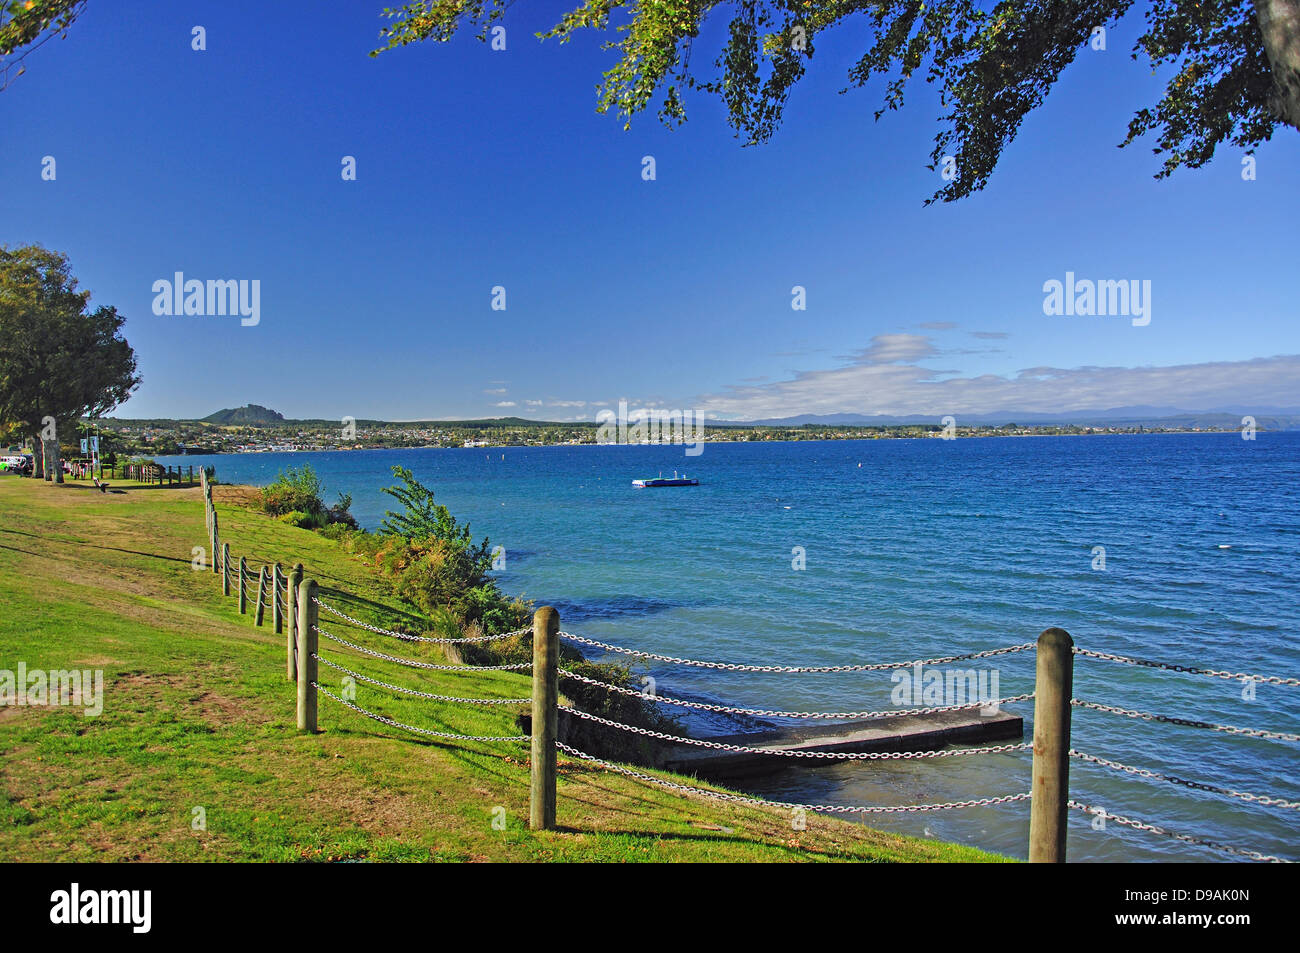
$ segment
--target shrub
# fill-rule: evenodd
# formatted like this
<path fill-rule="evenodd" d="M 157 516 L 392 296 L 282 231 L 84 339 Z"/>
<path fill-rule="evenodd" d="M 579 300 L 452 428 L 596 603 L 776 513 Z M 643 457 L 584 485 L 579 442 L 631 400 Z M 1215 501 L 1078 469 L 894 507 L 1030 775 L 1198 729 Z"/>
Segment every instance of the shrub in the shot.
<path fill-rule="evenodd" d="M 275 481 L 262 489 L 260 498 L 262 509 L 269 514 L 278 518 L 290 513 L 303 513 L 312 518 L 309 523 L 289 521 L 296 525 L 302 525 L 314 528 L 334 524 L 340 524 L 354 529 L 358 526 L 349 511 L 352 496 L 340 493 L 339 503 L 332 507 L 326 507 L 321 498 L 324 487 L 319 477 L 308 463 L 299 469 L 291 467 L 280 473 Z"/>
<path fill-rule="evenodd" d="M 392 467 L 401 484 L 384 490 L 404 506 L 401 512 L 388 511 L 380 532 L 366 532 L 337 521 L 321 531 L 372 565 L 399 598 L 426 618 L 429 632 L 444 639 L 517 632 L 508 638 L 485 643 L 471 642 L 446 647 L 449 659 L 471 665 L 509 664 L 532 661 L 531 602 L 503 595 L 494 579 L 488 576 L 492 561 L 487 538 L 475 545 L 468 525 L 462 525 L 404 468 Z M 677 733 L 678 722 L 646 696 L 624 694 L 565 678 L 561 686 L 563 693 L 585 711 L 635 726 Z M 573 723 L 570 741 L 600 755 L 653 764 L 654 745 L 644 738 Z M 588 678 L 640 692 L 640 680 L 627 664 L 587 662 L 576 648 L 562 643 L 558 650 L 563 667 Z"/>
<path fill-rule="evenodd" d="M 344 522 L 334 522 L 322 528 L 319 533 L 327 538 L 343 544 L 350 549 L 351 537 L 360 531 Z"/>
<path fill-rule="evenodd" d="M 452 611 L 462 624 L 480 624 L 491 634 L 517 627 L 521 609 L 498 590 L 496 582 L 487 576 L 492 562 L 489 540 L 474 544 L 469 526 L 460 524 L 443 505 L 435 503 L 433 491 L 418 482 L 409 470 L 395 465 L 392 471 L 402 483 L 383 490 L 404 506 L 402 512 L 387 511 L 372 558 L 376 566 L 387 576 L 397 595 L 429 616 L 441 609 Z"/>
<path fill-rule="evenodd" d="M 261 494 L 262 507 L 269 514 L 277 517 L 295 511 L 314 515 L 323 513 L 325 508 L 320 498 L 323 486 L 318 476 L 309 464 L 299 468 L 291 467 L 279 474 L 274 482 L 262 489 Z"/>
<path fill-rule="evenodd" d="M 315 528 L 318 524 L 319 517 L 299 510 L 291 510 L 291 511 L 280 514 L 275 518 L 279 521 L 300 528 L 311 529 Z"/>
<path fill-rule="evenodd" d="M 328 524 L 340 526 L 353 530 L 359 529 L 359 525 L 350 512 L 350 507 L 352 500 L 351 494 L 340 493 L 338 503 L 327 509 L 325 513 Z"/>

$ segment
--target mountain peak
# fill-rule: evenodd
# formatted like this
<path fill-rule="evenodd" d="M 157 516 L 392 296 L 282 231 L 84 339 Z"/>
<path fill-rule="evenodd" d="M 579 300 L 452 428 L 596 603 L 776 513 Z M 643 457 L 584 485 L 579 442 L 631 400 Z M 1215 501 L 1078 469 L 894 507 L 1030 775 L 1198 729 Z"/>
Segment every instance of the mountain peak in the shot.
<path fill-rule="evenodd" d="M 263 406 L 250 403 L 241 408 L 224 409 L 202 418 L 202 422 L 224 425 L 240 425 L 271 424 L 281 422 L 285 419 L 282 414 Z"/>

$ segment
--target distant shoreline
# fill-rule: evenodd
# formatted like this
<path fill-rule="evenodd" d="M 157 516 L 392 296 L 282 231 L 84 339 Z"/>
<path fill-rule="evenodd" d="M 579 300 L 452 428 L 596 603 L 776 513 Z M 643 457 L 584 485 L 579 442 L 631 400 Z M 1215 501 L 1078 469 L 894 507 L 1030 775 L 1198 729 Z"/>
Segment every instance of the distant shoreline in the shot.
<path fill-rule="evenodd" d="M 540 444 L 492 443 L 469 447 L 432 444 L 383 446 L 309 446 L 277 447 L 273 449 L 252 449 L 204 450 L 187 453 L 156 453 L 155 457 L 198 457 L 222 455 L 254 456 L 263 454 L 308 453 L 348 453 L 374 451 L 424 450 L 490 450 L 636 446 L 688 446 L 682 442 L 666 442 L 629 443 L 564 442 Z M 1072 437 L 1189 436 L 1230 435 L 1241 436 L 1241 430 L 1148 430 L 1102 431 L 1054 433 L 959 433 L 950 440 Z M 847 443 L 880 440 L 941 440 L 946 439 L 934 433 L 925 435 L 821 436 L 802 439 L 708 439 L 703 444 L 791 444 L 825 442 Z M 1271 431 L 1257 430 L 1257 434 L 1299 432 L 1284 430 Z"/>

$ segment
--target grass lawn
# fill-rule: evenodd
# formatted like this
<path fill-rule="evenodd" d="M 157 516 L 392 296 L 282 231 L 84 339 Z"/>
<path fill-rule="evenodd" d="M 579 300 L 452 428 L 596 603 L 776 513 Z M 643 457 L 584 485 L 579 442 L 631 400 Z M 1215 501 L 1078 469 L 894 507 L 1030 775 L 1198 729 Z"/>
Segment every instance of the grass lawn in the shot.
<path fill-rule="evenodd" d="M 295 731 L 295 687 L 285 679 L 285 638 L 241 615 L 211 570 L 194 570 L 195 547 L 207 547 L 200 490 L 114 482 L 111 492 L 0 475 L 0 669 L 103 669 L 103 715 L 90 718 L 74 707 L 0 707 L 0 859 L 10 861 L 234 860 L 567 861 L 988 861 L 1005 859 L 961 846 L 876 832 L 860 824 L 810 814 L 805 831 L 794 831 L 788 812 L 678 794 L 561 756 L 557 832 L 528 831 L 528 745 L 431 740 L 377 723 L 320 697 L 320 733 L 309 737 Z M 358 618 L 393 621 L 404 616 L 366 566 L 327 539 L 271 520 L 249 508 L 247 490 L 220 486 L 214 491 L 224 540 L 256 570 L 264 563 L 304 563 L 325 601 Z M 361 682 L 356 703 L 408 724 L 467 735 L 516 735 L 519 705 L 463 706 L 399 696 Z M 403 668 L 358 656 L 322 639 L 321 654 L 372 677 L 433 693 L 482 698 L 524 698 L 530 695 L 529 675 L 506 672 L 436 673 Z M 321 628 L 391 654 L 440 661 L 434 647 L 409 645 L 330 621 L 322 614 Z M 341 674 L 322 665 L 321 683 L 339 685 Z M 195 829 L 196 810 L 201 808 L 206 828 Z"/>

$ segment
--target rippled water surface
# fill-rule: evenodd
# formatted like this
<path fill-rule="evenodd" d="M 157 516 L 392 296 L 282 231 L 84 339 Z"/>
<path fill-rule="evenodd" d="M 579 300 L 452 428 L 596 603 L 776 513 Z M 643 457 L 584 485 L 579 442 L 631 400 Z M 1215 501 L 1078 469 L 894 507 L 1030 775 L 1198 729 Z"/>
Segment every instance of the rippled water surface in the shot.
<path fill-rule="evenodd" d="M 767 664 L 809 665 L 898 661 L 988 649 L 1033 640 L 1047 626 L 1063 626 L 1081 647 L 1216 669 L 1293 677 L 1300 673 L 1297 571 L 1300 567 L 1300 434 L 1261 434 L 1251 443 L 1234 434 L 715 444 L 691 459 L 678 447 L 571 447 L 231 455 L 206 459 L 226 482 L 266 483 L 287 465 L 313 464 L 331 492 L 353 493 L 353 511 L 365 525 L 376 525 L 390 500 L 379 492 L 393 464 L 407 466 L 480 535 L 506 547 L 503 588 L 560 608 L 564 628 L 589 637 L 676 656 Z M 1131 765 L 1248 792 L 1300 800 L 1300 745 L 1075 710 L 1074 747 Z M 1027 753 L 909 762 L 848 763 L 791 770 L 750 783 L 748 789 L 781 799 L 836 804 L 890 804 L 975 798 L 1028 791 Z M 1189 834 L 1289 857 L 1300 857 L 1298 814 L 1073 763 L 1070 789 L 1077 800 Z M 1122 708 L 1300 733 L 1300 688 L 1259 685 L 1254 700 L 1242 700 L 1242 684 L 1079 658 L 1075 695 Z M 758 675 L 654 665 L 660 693 L 792 711 L 890 708 L 891 673 Z M 1025 855 L 1028 805 L 871 817 L 872 825 Z M 1072 811 L 1069 849 L 1072 860 L 1218 859 L 1221 855 L 1109 822 L 1103 831 Z M 997 669 L 1002 696 L 1032 690 L 1033 652 L 972 663 Z M 702 480 L 696 488 L 634 490 L 629 481 L 677 469 Z M 806 552 L 806 570 L 792 569 L 795 546 Z M 1093 569 L 1096 546 L 1105 547 L 1105 570 Z"/>

